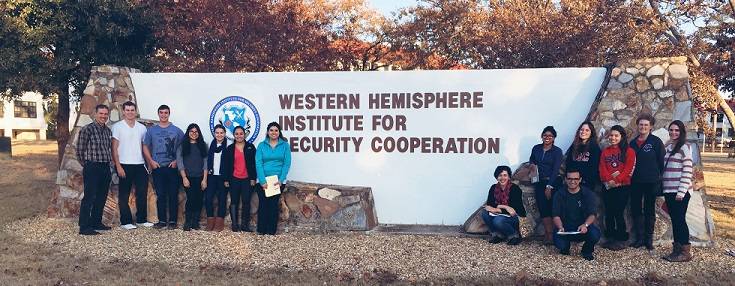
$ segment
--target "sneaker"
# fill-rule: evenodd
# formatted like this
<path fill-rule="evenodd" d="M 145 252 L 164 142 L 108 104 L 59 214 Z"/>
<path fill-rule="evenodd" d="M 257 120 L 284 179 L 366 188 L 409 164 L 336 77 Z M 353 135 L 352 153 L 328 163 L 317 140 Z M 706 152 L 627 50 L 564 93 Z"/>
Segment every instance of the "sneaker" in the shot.
<path fill-rule="evenodd" d="M 83 229 L 79 231 L 79 234 L 82 235 L 99 235 L 100 233 L 90 228 L 86 229 Z"/>
<path fill-rule="evenodd" d="M 102 224 L 92 227 L 92 230 L 99 231 L 104 231 L 111 230 L 112 228 L 103 224 Z"/>
<path fill-rule="evenodd" d="M 137 229 L 136 225 L 132 224 L 124 224 L 126 225 L 122 225 L 121 228 L 125 230 L 130 230 Z"/>
<path fill-rule="evenodd" d="M 559 251 L 561 253 L 559 254 L 566 255 L 570 255 L 570 250 L 568 249 L 564 249 Z"/>
<path fill-rule="evenodd" d="M 154 223 L 153 228 L 158 229 L 162 229 L 167 227 L 167 224 L 164 222 L 159 222 L 155 224 Z"/>
<path fill-rule="evenodd" d="M 581 255 L 585 260 L 590 261 L 594 260 L 594 255 L 591 253 L 582 253 Z"/>
<path fill-rule="evenodd" d="M 139 224 L 145 227 L 153 227 L 154 225 L 153 223 L 149 222 L 146 222 Z"/>

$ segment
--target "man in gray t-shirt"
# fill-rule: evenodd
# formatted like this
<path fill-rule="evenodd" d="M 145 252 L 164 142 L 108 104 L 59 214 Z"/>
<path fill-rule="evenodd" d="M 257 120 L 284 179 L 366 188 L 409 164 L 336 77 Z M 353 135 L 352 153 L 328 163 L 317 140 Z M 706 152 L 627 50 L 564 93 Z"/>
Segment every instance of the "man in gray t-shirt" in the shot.
<path fill-rule="evenodd" d="M 160 229 L 167 226 L 170 229 L 175 229 L 177 225 L 178 207 L 178 193 L 181 182 L 181 178 L 178 173 L 176 161 L 176 148 L 180 143 L 184 135 L 181 129 L 172 124 L 169 120 L 170 112 L 170 108 L 166 105 L 161 105 L 158 109 L 159 123 L 149 128 L 145 135 L 143 151 L 145 159 L 152 172 L 154 186 L 157 197 L 157 212 L 159 221 L 154 227 Z"/>

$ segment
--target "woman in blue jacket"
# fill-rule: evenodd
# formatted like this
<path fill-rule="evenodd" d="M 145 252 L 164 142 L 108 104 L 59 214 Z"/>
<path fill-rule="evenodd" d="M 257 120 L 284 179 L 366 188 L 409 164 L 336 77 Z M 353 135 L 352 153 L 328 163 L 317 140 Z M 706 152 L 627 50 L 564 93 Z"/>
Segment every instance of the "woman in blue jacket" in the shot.
<path fill-rule="evenodd" d="M 563 158 L 563 151 L 558 147 L 554 145 L 554 143 L 557 133 L 553 126 L 548 126 L 543 129 L 541 136 L 542 144 L 538 144 L 533 147 L 529 161 L 538 167 L 539 181 L 534 184 L 536 203 L 543 222 L 545 232 L 544 241 L 544 245 L 552 245 L 553 221 L 551 215 L 553 190 Z"/>
<path fill-rule="evenodd" d="M 259 144 L 257 148 L 255 160 L 258 179 L 261 187 L 257 192 L 259 200 L 257 231 L 260 234 L 266 234 L 275 235 L 277 231 L 277 225 L 279 217 L 279 210 L 280 194 L 269 197 L 265 197 L 266 177 L 275 175 L 279 178 L 276 186 L 280 188 L 281 192 L 285 189 L 285 185 L 290 167 L 291 163 L 291 150 L 287 141 L 281 131 L 281 126 L 275 122 L 270 122 L 267 127 L 267 134 L 266 139 Z"/>

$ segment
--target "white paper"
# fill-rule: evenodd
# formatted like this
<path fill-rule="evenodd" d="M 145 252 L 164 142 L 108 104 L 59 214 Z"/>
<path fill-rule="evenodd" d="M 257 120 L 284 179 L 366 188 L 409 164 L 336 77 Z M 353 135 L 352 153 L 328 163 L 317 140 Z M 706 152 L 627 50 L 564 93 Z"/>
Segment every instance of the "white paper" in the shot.
<path fill-rule="evenodd" d="M 581 234 L 581 232 L 579 231 L 567 231 L 565 232 L 558 232 L 559 235 L 570 235 Z"/>
<path fill-rule="evenodd" d="M 489 212 L 490 216 L 498 216 L 511 217 L 510 215 L 501 213 L 495 213 Z"/>
<path fill-rule="evenodd" d="M 271 197 L 280 194 L 280 188 L 276 186 L 276 182 L 277 184 L 279 182 L 277 174 L 272 176 L 269 176 L 264 179 L 266 179 L 266 183 L 265 196 L 267 197 Z"/>

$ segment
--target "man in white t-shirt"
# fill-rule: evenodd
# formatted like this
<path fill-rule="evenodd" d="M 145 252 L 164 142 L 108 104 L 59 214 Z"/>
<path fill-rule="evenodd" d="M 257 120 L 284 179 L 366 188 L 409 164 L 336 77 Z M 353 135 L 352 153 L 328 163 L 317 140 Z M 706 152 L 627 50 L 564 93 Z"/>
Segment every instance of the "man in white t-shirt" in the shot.
<path fill-rule="evenodd" d="M 112 126 L 112 151 L 113 159 L 118 176 L 120 179 L 119 183 L 118 200 L 120 215 L 121 228 L 128 230 L 136 229 L 136 223 L 147 227 L 154 226 L 147 220 L 148 173 L 144 164 L 145 162 L 143 155 L 143 141 L 147 130 L 144 125 L 136 121 L 137 112 L 135 103 L 128 101 L 123 104 L 123 115 L 124 119 L 116 123 Z M 129 204 L 129 199 L 131 188 L 134 184 L 135 188 L 136 208 L 136 219 L 135 224 L 132 220 L 132 216 Z"/>

